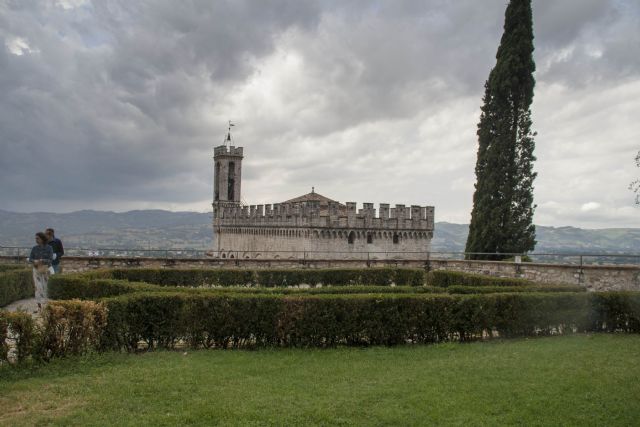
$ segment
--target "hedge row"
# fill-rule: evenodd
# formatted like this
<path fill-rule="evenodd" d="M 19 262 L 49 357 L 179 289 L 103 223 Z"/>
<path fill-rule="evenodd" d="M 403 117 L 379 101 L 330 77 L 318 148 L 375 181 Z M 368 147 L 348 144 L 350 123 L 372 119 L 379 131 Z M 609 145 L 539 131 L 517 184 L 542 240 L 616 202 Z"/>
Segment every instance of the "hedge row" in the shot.
<path fill-rule="evenodd" d="M 434 287 L 434 289 L 442 289 L 444 292 L 452 294 L 481 294 L 502 293 L 525 292 L 531 293 L 548 292 L 587 292 L 585 287 L 574 285 L 544 285 L 532 286 L 528 285 L 520 286 L 457 286 L 457 285 L 444 288 L 438 288 Z"/>
<path fill-rule="evenodd" d="M 32 297 L 35 295 L 35 289 L 31 269 L 25 269 L 24 266 L 20 269 L 10 269 L 0 273 L 0 308 L 10 304 L 15 301 Z"/>
<path fill-rule="evenodd" d="M 420 269 L 396 268 L 370 268 L 366 269 L 264 269 L 256 270 L 234 269 L 117 269 L 93 274 L 108 278 L 150 283 L 165 286 L 187 286 L 191 287 L 210 286 L 251 286 L 278 287 L 297 286 L 303 284 L 314 286 L 321 284 L 337 286 L 356 285 L 365 285 L 388 286 L 394 284 L 400 286 L 420 286 L 424 284 L 424 271 Z"/>
<path fill-rule="evenodd" d="M 88 300 L 136 292 L 155 291 L 162 289 L 158 286 L 145 283 L 131 282 L 124 280 L 104 279 L 87 277 L 83 274 L 71 274 L 69 275 L 54 275 L 50 277 L 48 284 L 48 295 L 50 299 L 59 300 L 69 300 L 73 299 Z"/>
<path fill-rule="evenodd" d="M 140 292 L 171 292 L 221 294 L 256 294 L 277 295 L 374 294 L 468 294 L 495 293 L 528 292 L 585 292 L 584 288 L 577 286 L 560 286 L 478 287 L 454 286 L 446 288 L 426 286 L 330 286 L 307 288 L 293 288 L 235 287 L 205 288 L 181 288 L 153 285 L 147 283 L 108 279 L 87 279 L 80 275 L 58 275 L 51 278 L 49 284 L 49 296 L 53 299 L 63 300 L 76 299 L 87 300 Z"/>
<path fill-rule="evenodd" d="M 112 350 L 136 351 L 141 349 L 140 343 L 145 342 L 148 348 L 173 348 L 178 345 L 193 348 L 210 348 L 283 346 L 322 347 L 341 345 L 393 345 L 407 343 L 430 343 L 446 341 L 465 341 L 489 337 L 516 337 L 596 331 L 640 333 L 640 292 L 530 294 L 526 293 L 466 295 L 422 295 L 416 294 L 394 295 L 317 295 L 297 296 L 275 295 L 244 295 L 229 293 L 216 293 L 204 290 L 190 290 L 186 292 L 145 292 L 106 298 L 102 302 L 84 301 L 52 301 L 45 309 L 42 325 L 36 325 L 31 317 L 24 313 L 9 313 L 0 311 L 0 362 L 25 360 L 30 357 L 39 360 L 97 351 Z M 7 339 L 10 335 L 15 341 L 15 351 L 8 352 Z"/>
<path fill-rule="evenodd" d="M 20 270 L 27 268 L 28 267 L 23 264 L 0 264 L 0 273 L 7 272 L 7 271 Z"/>
<path fill-rule="evenodd" d="M 35 322 L 31 316 L 23 312 L 9 313 L 0 309 L 0 363 L 5 362 L 9 360 L 9 343 L 8 338 L 11 337 L 14 344 L 14 350 L 13 359 L 17 361 L 21 361 L 32 355 L 35 341 Z"/>
<path fill-rule="evenodd" d="M 29 314 L 22 312 L 12 313 L 0 310 L 0 364 L 8 362 L 21 362 L 30 358 L 36 360 L 49 360 L 56 357 L 62 357 L 70 355 L 78 355 L 100 350 L 106 329 L 107 311 L 104 304 L 88 301 L 79 301 L 51 301 L 44 309 L 41 322 L 36 323 Z M 10 350 L 9 341 L 13 344 Z"/>
<path fill-rule="evenodd" d="M 427 284 L 438 287 L 463 286 L 479 287 L 480 286 L 490 286 L 494 287 L 499 286 L 515 287 L 524 286 L 534 286 L 538 283 L 529 280 L 516 278 L 504 278 L 484 275 L 442 270 L 435 270 L 427 273 Z"/>
<path fill-rule="evenodd" d="M 492 336 L 515 337 L 593 331 L 615 331 L 640 332 L 640 293 L 587 293 L 460 295 L 332 295 L 294 296 L 159 292 L 124 295 L 103 300 L 108 308 L 108 319 L 102 342 L 102 348 L 139 350 L 139 342 L 144 341 L 149 348 L 172 348 L 178 344 L 194 347 L 220 347 L 308 346 L 319 347 L 344 345 L 392 345 L 406 343 L 430 343 L 455 340 L 464 341 Z"/>

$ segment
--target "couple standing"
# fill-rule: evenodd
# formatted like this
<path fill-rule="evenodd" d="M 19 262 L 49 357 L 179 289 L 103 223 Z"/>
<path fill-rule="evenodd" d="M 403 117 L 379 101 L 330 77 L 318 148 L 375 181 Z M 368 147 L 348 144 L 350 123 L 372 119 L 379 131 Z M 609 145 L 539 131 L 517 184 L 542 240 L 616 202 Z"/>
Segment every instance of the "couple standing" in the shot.
<path fill-rule="evenodd" d="M 47 298 L 47 286 L 49 274 L 55 274 L 60 273 L 61 269 L 60 261 L 65 252 L 61 240 L 55 237 L 53 228 L 48 228 L 44 233 L 40 232 L 35 234 L 36 244 L 32 249 L 28 261 L 33 264 L 33 277 L 35 288 L 35 296 L 39 310 Z"/>

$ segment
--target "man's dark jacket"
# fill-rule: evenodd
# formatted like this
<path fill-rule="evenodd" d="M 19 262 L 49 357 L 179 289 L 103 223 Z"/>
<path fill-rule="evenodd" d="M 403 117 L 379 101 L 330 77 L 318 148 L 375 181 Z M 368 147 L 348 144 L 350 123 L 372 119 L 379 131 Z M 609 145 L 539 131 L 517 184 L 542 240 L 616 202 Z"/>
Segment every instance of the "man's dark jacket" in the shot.
<path fill-rule="evenodd" d="M 60 239 L 54 237 L 51 241 L 48 242 L 48 245 L 52 247 L 53 251 L 56 255 L 56 259 L 52 261 L 52 265 L 56 265 L 60 264 L 61 257 L 64 255 L 64 249 L 62 243 Z"/>

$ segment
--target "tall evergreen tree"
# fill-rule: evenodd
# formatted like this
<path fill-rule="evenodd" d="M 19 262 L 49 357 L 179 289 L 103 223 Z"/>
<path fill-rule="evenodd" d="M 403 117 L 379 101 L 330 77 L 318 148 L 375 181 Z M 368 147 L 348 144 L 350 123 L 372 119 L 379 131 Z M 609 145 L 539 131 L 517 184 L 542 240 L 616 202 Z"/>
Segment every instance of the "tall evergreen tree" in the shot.
<path fill-rule="evenodd" d="M 533 37 L 531 0 L 511 0 L 505 12 L 504 32 L 496 55 L 497 61 L 486 82 L 481 116 L 477 132 L 479 143 L 475 172 L 477 180 L 474 194 L 472 215 L 466 248 L 466 252 L 498 253 L 523 253 L 533 250 L 535 243 L 535 227 L 533 223 L 533 182 L 536 175 L 533 171 L 535 135 L 531 130 L 531 107 L 535 83 L 533 75 L 535 64 L 533 60 Z M 501 259 L 505 257 L 493 255 L 469 255 L 474 259 Z"/>

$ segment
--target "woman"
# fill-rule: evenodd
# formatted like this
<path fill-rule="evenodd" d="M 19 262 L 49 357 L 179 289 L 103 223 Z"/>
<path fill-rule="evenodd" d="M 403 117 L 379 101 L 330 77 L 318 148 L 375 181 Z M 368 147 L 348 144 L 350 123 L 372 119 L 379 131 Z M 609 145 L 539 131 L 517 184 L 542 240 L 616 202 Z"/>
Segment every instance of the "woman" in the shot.
<path fill-rule="evenodd" d="M 47 244 L 47 238 L 45 234 L 41 232 L 35 234 L 35 238 L 37 245 L 32 248 L 28 261 L 33 264 L 33 278 L 35 286 L 35 297 L 38 304 L 38 309 L 42 309 L 42 304 L 47 300 L 47 285 L 49 274 L 49 266 L 51 265 L 53 258 L 53 248 Z"/>

